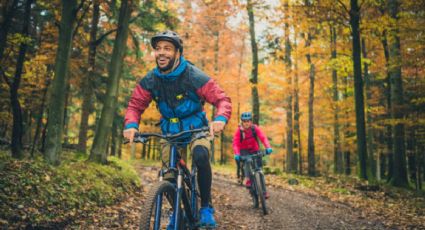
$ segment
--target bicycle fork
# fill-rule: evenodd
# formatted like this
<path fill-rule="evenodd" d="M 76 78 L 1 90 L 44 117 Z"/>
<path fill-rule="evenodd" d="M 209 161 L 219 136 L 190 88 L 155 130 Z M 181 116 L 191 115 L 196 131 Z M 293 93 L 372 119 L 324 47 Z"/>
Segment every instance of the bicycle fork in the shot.
<path fill-rule="evenodd" d="M 180 170 L 178 171 L 177 184 L 177 189 L 175 202 L 174 207 L 175 205 L 174 209 L 175 221 L 174 230 L 178 230 L 179 229 L 180 215 L 180 207 L 181 197 L 183 186 L 183 174 L 182 170 Z"/>

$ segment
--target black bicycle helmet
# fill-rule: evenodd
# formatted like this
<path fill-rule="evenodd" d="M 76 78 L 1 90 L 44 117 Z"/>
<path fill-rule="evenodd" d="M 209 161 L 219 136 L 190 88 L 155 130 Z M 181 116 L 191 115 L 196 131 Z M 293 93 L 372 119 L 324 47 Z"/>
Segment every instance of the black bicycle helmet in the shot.
<path fill-rule="evenodd" d="M 182 40 L 176 32 L 168 30 L 161 32 L 157 34 L 151 38 L 151 45 L 154 49 L 157 43 L 157 42 L 163 40 L 168 41 L 174 44 L 176 48 L 178 48 L 181 54 L 182 52 L 183 54 L 183 42 Z"/>

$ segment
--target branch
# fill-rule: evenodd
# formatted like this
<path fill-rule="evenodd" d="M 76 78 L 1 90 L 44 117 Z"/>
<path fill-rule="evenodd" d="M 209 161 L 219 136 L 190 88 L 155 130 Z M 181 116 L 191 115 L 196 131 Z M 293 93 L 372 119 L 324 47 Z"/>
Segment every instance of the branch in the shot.
<path fill-rule="evenodd" d="M 72 37 L 76 37 L 75 36 L 77 32 L 79 27 L 80 27 L 83 20 L 83 19 L 88 11 L 89 8 L 91 4 L 91 1 L 84 10 L 81 16 L 77 21 L 77 24 L 74 30 Z M 82 5 L 80 4 L 80 5 L 77 9 L 77 13 L 80 10 Z M 85 0 L 82 0 L 82 4 L 84 1 Z"/>
<path fill-rule="evenodd" d="M 118 29 L 119 28 L 114 28 L 116 29 L 113 29 L 100 36 L 99 39 L 97 39 L 94 43 L 95 46 L 97 46 L 110 34 L 117 31 Z"/>
<path fill-rule="evenodd" d="M 77 15 L 78 12 L 83 6 L 85 2 L 85 0 L 81 0 L 81 1 L 79 5 L 76 9 L 75 11 Z M 89 6 L 91 3 L 90 1 Z"/>
<path fill-rule="evenodd" d="M 133 23 L 138 17 L 142 16 L 142 13 L 139 13 L 138 15 L 134 17 L 129 20 L 129 24 Z"/>
<path fill-rule="evenodd" d="M 111 30 L 105 33 L 98 38 L 94 43 L 95 46 L 97 46 L 109 35 L 117 31 L 118 30 L 118 26 L 117 28 Z M 138 15 L 134 17 L 129 20 L 129 24 L 133 23 L 135 20 L 141 16 L 142 16 L 142 13 L 139 13 Z"/>
<path fill-rule="evenodd" d="M 343 2 L 341 0 L 337 0 L 338 4 L 339 2 L 340 4 L 349 15 L 350 13 L 350 12 Z"/>

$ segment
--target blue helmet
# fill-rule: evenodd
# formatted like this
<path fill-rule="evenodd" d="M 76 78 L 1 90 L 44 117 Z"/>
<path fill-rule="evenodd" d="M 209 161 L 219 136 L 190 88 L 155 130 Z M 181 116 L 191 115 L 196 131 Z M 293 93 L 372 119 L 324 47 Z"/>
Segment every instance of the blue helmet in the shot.
<path fill-rule="evenodd" d="M 250 112 L 243 112 L 241 115 L 241 120 L 252 120 L 252 113 Z"/>

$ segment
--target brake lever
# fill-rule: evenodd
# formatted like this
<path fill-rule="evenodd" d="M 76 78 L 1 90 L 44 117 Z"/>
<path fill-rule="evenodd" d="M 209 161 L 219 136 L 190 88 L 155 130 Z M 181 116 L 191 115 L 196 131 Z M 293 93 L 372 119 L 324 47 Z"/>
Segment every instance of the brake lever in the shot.
<path fill-rule="evenodd" d="M 134 143 L 135 142 L 146 144 L 148 142 L 148 138 L 144 137 L 135 137 L 134 139 Z"/>
<path fill-rule="evenodd" d="M 133 142 L 146 144 L 148 142 L 148 138 L 144 137 L 134 137 Z M 127 144 L 130 142 L 128 139 L 127 139 L 122 143 Z"/>

